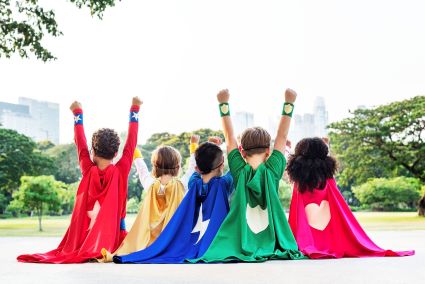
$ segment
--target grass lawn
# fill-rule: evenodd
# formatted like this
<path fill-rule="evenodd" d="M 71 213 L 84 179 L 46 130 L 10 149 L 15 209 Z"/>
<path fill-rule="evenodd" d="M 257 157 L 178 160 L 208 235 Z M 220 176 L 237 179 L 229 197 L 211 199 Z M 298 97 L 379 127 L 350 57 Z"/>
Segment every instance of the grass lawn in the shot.
<path fill-rule="evenodd" d="M 70 220 L 70 216 L 64 216 L 56 217 L 44 216 L 42 222 L 44 232 L 38 232 L 38 221 L 37 217 L 31 217 L 11 219 L 0 219 L 0 237 L 11 236 L 62 236 L 69 225 Z M 425 218 L 421 217 L 418 217 L 416 212 L 354 212 L 363 227 L 367 230 L 395 230 L 399 231 L 404 230 L 425 230 Z M 128 214 L 126 220 L 127 228 L 130 228 L 133 223 L 136 216 L 135 214 Z"/>

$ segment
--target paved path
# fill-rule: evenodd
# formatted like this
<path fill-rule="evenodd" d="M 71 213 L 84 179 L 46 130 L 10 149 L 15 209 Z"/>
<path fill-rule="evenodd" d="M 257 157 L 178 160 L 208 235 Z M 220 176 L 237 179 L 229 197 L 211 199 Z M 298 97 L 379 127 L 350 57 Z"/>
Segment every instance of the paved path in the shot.
<path fill-rule="evenodd" d="M 43 252 L 54 248 L 59 242 L 59 238 L 18 237 L 14 238 L 0 238 L 0 284 L 19 283 L 70 283 L 74 284 L 85 283 L 145 283 L 149 284 L 158 283 L 197 283 L 204 284 L 211 283 L 230 284 L 249 283 L 305 283 L 309 284 L 324 283 L 341 283 L 345 284 L 354 283 L 425 283 L 425 231 L 382 231 L 369 234 L 380 246 L 397 250 L 416 249 L 416 255 L 412 257 L 396 258 L 375 258 L 324 260 L 281 261 L 270 261 L 265 263 L 251 264 L 231 264 L 137 265 L 100 264 L 96 263 L 58 265 L 18 263 L 15 259 L 18 254 L 34 252 Z"/>

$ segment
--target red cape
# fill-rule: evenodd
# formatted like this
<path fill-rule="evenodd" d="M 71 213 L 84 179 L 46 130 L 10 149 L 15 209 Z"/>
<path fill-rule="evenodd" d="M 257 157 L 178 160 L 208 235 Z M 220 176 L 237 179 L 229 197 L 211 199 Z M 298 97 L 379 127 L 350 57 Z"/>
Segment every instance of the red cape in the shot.
<path fill-rule="evenodd" d="M 119 207 L 120 202 L 116 202 L 119 198 L 118 190 L 120 181 L 120 174 L 117 168 L 113 164 L 103 171 L 100 171 L 96 166 L 92 167 L 88 175 L 83 178 L 79 186 L 70 225 L 63 239 L 57 248 L 46 253 L 22 255 L 18 257 L 18 261 L 27 262 L 58 263 L 77 263 L 100 257 L 100 252 L 103 247 L 113 251 L 117 248 L 125 235 L 125 231 L 120 230 L 121 211 Z M 91 231 L 89 227 L 91 221 L 87 211 L 91 211 L 95 205 L 96 201 L 101 205 Z"/>
<path fill-rule="evenodd" d="M 294 185 L 293 194 L 290 207 L 289 219 L 289 223 L 298 244 L 300 250 L 306 255 L 313 259 L 322 258 L 361 257 L 382 256 L 404 256 L 413 255 L 415 251 L 399 251 L 385 250 L 379 247 L 369 238 L 356 219 L 338 189 L 334 179 L 328 179 L 326 186 L 323 190 L 316 189 L 312 192 L 308 192 L 300 193 L 296 185 Z M 308 212 L 310 219 L 310 223 L 306 213 Z"/>
<path fill-rule="evenodd" d="M 84 132 L 82 120 L 83 116 L 82 109 L 74 110 L 75 132 L 75 142 L 77 146 L 81 171 L 83 176 L 78 189 L 70 224 L 65 235 L 57 248 L 51 251 L 43 253 L 20 255 L 17 260 L 23 262 L 52 263 L 78 263 L 102 257 L 101 252 L 102 248 L 112 251 L 116 250 L 126 235 L 124 220 L 126 213 L 127 181 L 132 162 L 133 155 L 137 142 L 139 106 L 132 106 L 131 110 L 128 136 L 121 159 L 115 165 L 111 165 L 102 171 L 91 161 Z"/>

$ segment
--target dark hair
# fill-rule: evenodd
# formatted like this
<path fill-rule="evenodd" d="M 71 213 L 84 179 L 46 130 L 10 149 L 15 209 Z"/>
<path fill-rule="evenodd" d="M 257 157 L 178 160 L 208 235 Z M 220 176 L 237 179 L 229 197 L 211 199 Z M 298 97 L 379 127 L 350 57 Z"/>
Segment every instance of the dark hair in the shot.
<path fill-rule="evenodd" d="M 271 136 L 266 130 L 260 127 L 251 127 L 253 128 L 248 128 L 242 133 L 241 138 L 241 144 L 242 148 L 247 155 L 250 156 L 257 154 L 265 153 L 270 147 Z"/>
<path fill-rule="evenodd" d="M 290 179 L 298 185 L 298 190 L 301 192 L 309 191 L 311 192 L 315 189 L 324 189 L 327 179 L 332 178 L 336 172 L 337 168 L 337 164 L 336 159 L 328 155 L 329 151 L 328 146 L 319 138 L 305 138 L 298 142 L 295 148 L 295 153 L 289 156 L 287 167 L 287 171 Z"/>
<path fill-rule="evenodd" d="M 195 152 L 195 156 L 196 164 L 198 168 L 201 172 L 201 174 L 207 174 L 220 166 L 222 162 L 223 156 L 223 152 L 219 146 L 210 142 L 206 142 L 201 144 Z"/>
<path fill-rule="evenodd" d="M 157 178 L 163 175 L 177 176 L 179 172 L 181 163 L 181 156 L 179 152 L 174 148 L 170 146 L 159 146 L 152 154 L 151 160 L 152 166 L 152 175 Z"/>
<path fill-rule="evenodd" d="M 118 151 L 120 143 L 120 139 L 117 133 L 112 129 L 106 128 L 102 128 L 93 133 L 92 140 L 92 148 L 94 152 L 95 156 L 107 159 L 113 159 L 115 155 Z"/>

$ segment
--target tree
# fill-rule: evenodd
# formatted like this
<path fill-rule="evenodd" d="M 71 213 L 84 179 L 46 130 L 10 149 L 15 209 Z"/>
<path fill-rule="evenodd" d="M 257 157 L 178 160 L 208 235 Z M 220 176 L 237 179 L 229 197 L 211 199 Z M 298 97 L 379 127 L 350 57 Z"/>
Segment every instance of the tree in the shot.
<path fill-rule="evenodd" d="M 292 198 L 292 189 L 290 184 L 285 180 L 285 181 L 281 179 L 279 182 L 279 186 L 278 191 L 280 202 L 284 209 L 289 209 L 291 200 Z"/>
<path fill-rule="evenodd" d="M 13 195 L 15 201 L 11 205 L 16 207 L 21 205 L 23 210 L 28 210 L 35 211 L 38 217 L 39 223 L 39 231 L 42 231 L 42 224 L 41 224 L 43 212 L 47 209 L 57 211 L 61 205 L 61 201 L 58 192 L 66 187 L 64 183 L 56 181 L 53 176 L 23 176 L 21 179 L 21 185 L 18 190 Z"/>
<path fill-rule="evenodd" d="M 138 176 L 135 167 L 132 167 L 130 171 L 128 183 L 128 194 L 127 198 L 130 199 L 134 198 L 138 200 L 138 203 L 141 199 L 141 195 L 144 189 L 141 184 L 138 178 Z"/>
<path fill-rule="evenodd" d="M 37 59 L 40 59 L 45 62 L 56 58 L 47 48 L 43 46 L 42 41 L 46 34 L 55 37 L 62 35 L 62 33 L 59 29 L 55 14 L 53 10 L 47 9 L 36 0 L 16 0 L 12 2 L 9 0 L 0 0 L 0 58 L 4 56 L 9 59 L 12 54 L 18 53 L 20 57 L 25 58 L 31 53 L 35 55 Z M 116 0 L 67 0 L 75 4 L 78 8 L 87 7 L 89 8 L 92 16 L 96 16 L 101 19 L 106 8 L 115 5 Z"/>
<path fill-rule="evenodd" d="M 195 134 L 200 136 L 201 142 L 207 141 L 208 137 L 213 136 L 218 136 L 224 139 L 222 132 L 209 129 L 199 129 L 192 132 L 183 132 L 179 134 L 171 134 L 167 132 L 153 134 L 142 147 L 142 153 L 145 158 L 151 156 L 151 154 L 158 146 L 163 145 L 173 146 L 175 148 L 180 152 L 183 162 L 190 156 L 188 147 L 191 135 Z M 149 160 L 148 166 L 151 167 Z"/>
<path fill-rule="evenodd" d="M 332 150 L 336 155 L 341 164 L 341 169 L 337 182 L 344 186 L 358 185 L 366 182 L 369 178 L 380 177 L 411 176 L 425 182 L 425 146 L 424 142 L 425 136 L 425 96 L 418 96 L 410 99 L 368 109 L 358 109 L 352 112 L 353 116 L 329 125 L 332 146 Z"/>
<path fill-rule="evenodd" d="M 416 203 L 420 196 L 421 185 L 420 181 L 414 178 L 400 177 L 390 179 L 380 178 L 372 179 L 362 185 L 352 188 L 355 195 L 363 205 L 368 205 L 373 209 L 383 211 L 383 210 L 387 211 L 401 209 L 411 209 L 416 207 Z"/>
<path fill-rule="evenodd" d="M 54 165 L 52 160 L 37 149 L 37 145 L 32 139 L 13 130 L 9 129 L 0 128 L 0 193 L 7 199 L 7 203 L 11 200 L 13 191 L 15 191 L 19 186 L 19 182 L 22 175 L 34 175 L 51 174 L 54 170 Z"/>
<path fill-rule="evenodd" d="M 68 184 L 75 183 L 81 179 L 81 172 L 79 167 L 78 154 L 77 156 L 76 146 L 73 144 L 65 144 L 61 145 L 57 145 L 53 147 L 46 150 L 44 153 L 52 159 L 55 165 L 55 172 L 53 173 L 56 179 L 57 180 L 62 181 Z"/>

